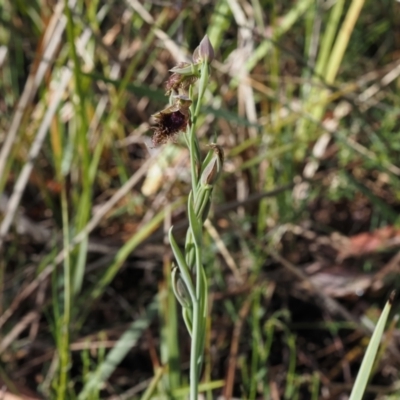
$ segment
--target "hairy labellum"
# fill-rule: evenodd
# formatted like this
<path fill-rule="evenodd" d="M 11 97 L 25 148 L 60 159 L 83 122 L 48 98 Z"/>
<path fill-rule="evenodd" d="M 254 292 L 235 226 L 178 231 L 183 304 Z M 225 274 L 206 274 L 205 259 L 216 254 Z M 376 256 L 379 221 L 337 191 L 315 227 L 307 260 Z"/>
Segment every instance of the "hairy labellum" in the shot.
<path fill-rule="evenodd" d="M 175 135 L 179 132 L 185 130 L 188 122 L 186 117 L 179 111 L 176 111 L 171 113 L 166 114 L 162 114 L 159 119 L 157 126 L 154 128 L 154 132 L 152 140 L 154 147 L 165 143 L 171 139 L 174 139 Z"/>
<path fill-rule="evenodd" d="M 156 146 L 166 143 L 170 140 L 174 140 L 177 133 L 181 131 L 185 131 L 190 121 L 190 112 L 189 108 L 192 102 L 185 96 L 176 96 L 176 103 L 154 115 L 157 124 L 154 128 L 154 133 L 152 139 L 153 145 Z"/>

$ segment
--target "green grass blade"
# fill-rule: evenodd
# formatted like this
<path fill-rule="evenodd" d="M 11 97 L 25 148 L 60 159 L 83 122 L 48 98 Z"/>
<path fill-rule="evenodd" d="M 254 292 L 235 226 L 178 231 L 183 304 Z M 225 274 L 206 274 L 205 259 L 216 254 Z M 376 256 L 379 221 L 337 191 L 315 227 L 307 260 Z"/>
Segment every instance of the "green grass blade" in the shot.
<path fill-rule="evenodd" d="M 370 375 L 376 356 L 382 337 L 389 313 L 391 309 L 395 295 L 395 292 L 392 292 L 389 299 L 386 304 L 379 319 L 366 351 L 366 352 L 359 371 L 349 400 L 361 400 L 364 394 L 367 383 L 370 377 Z"/>

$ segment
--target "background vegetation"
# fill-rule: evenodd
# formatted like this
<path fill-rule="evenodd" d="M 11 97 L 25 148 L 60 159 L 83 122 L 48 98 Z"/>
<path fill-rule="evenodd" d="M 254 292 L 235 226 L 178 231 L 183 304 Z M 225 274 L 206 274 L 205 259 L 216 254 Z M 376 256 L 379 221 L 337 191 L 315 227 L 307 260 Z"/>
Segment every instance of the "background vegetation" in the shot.
<path fill-rule="evenodd" d="M 151 148 L 151 115 L 165 106 L 163 86 L 172 67 L 189 56 L 206 32 L 216 51 L 199 135 L 204 146 L 215 138 L 225 151 L 224 173 L 214 191 L 214 205 L 206 230 L 205 262 L 212 294 L 202 388 L 207 398 L 286 399 L 345 399 L 350 391 L 370 334 L 388 293 L 398 285 L 399 251 L 400 167 L 399 91 L 400 4 L 394 1 L 252 0 L 182 1 L 42 0 L 20 1 L 5 0 L 0 3 L 0 213 L 0 377 L 3 399 L 102 399 L 183 398 L 187 393 L 190 342 L 169 287 L 172 256 L 165 236 L 171 223 L 182 244 L 187 226 L 185 202 L 190 189 L 188 152 L 179 142 Z M 400 398 L 399 335 L 397 320 L 392 319 L 365 399 Z"/>

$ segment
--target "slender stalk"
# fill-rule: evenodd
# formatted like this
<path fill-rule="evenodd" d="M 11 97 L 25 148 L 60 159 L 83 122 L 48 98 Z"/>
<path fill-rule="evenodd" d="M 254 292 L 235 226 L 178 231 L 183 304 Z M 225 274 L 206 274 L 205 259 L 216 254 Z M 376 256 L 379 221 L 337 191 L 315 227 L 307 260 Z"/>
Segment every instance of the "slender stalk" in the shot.
<path fill-rule="evenodd" d="M 190 400 L 197 400 L 198 398 L 199 371 L 198 356 L 198 349 L 200 336 L 199 327 L 199 322 L 200 312 L 199 301 L 196 299 L 192 306 L 193 308 L 193 324 L 191 348 L 190 367 Z"/>
<path fill-rule="evenodd" d="M 202 279 L 203 269 L 201 253 L 201 249 L 197 245 L 195 248 L 196 258 L 195 256 L 196 264 L 195 272 L 196 286 L 196 299 L 193 303 L 193 324 L 191 350 L 190 369 L 190 400 L 197 400 L 198 396 L 198 387 L 202 363 L 198 361 L 201 357 L 202 341 L 204 337 L 203 332 L 205 328 L 202 319 L 201 298 L 203 291 Z M 195 133 L 197 120 L 200 112 L 202 100 L 205 92 L 208 76 L 204 71 L 208 71 L 208 64 L 204 63 L 202 67 L 201 74 L 200 88 L 192 121 L 190 132 L 190 150 L 191 166 L 193 194 L 195 198 L 197 194 L 198 179 L 196 165 L 199 158 L 198 145 L 198 140 Z"/>
<path fill-rule="evenodd" d="M 192 185 L 192 190 L 188 199 L 189 228 L 186 235 L 185 254 L 181 252 L 172 234 L 172 227 L 169 233 L 169 239 L 175 258 L 177 269 L 172 272 L 172 289 L 179 302 L 182 306 L 183 318 L 191 338 L 190 371 L 190 400 L 197 400 L 198 396 L 200 375 L 202 367 L 207 319 L 207 301 L 208 297 L 207 280 L 202 259 L 203 228 L 210 206 L 213 187 L 221 172 L 223 160 L 223 151 L 220 146 L 211 143 L 209 153 L 202 162 L 199 143 L 196 133 L 198 119 L 204 95 L 208 84 L 210 63 L 214 56 L 214 51 L 207 37 L 205 37 L 193 54 L 194 64 L 184 64 L 173 69 L 173 74 L 168 82 L 168 92 L 174 100 L 169 107 L 156 114 L 154 118 L 158 121 L 153 138 L 154 145 L 165 143 L 171 135 L 183 130 L 182 126 L 187 125 L 185 139 L 189 150 Z M 200 69 L 200 75 L 199 87 L 196 97 L 193 87 Z"/>

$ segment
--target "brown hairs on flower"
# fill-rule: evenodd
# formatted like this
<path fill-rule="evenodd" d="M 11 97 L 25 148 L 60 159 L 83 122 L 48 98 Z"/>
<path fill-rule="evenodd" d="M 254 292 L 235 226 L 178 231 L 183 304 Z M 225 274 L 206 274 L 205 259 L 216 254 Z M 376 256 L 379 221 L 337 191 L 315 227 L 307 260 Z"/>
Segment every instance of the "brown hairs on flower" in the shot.
<path fill-rule="evenodd" d="M 192 102 L 187 96 L 179 95 L 175 96 L 176 102 L 172 105 L 154 115 L 153 116 L 157 123 L 157 124 L 154 128 L 154 133 L 152 138 L 152 142 L 155 147 L 159 145 L 167 143 L 170 140 L 174 140 L 177 133 L 181 131 L 185 131 L 190 121 L 190 112 L 189 108 Z"/>
<path fill-rule="evenodd" d="M 198 78 L 196 75 L 192 74 L 190 75 L 186 74 L 182 74 L 178 72 L 174 72 L 165 83 L 166 95 L 169 95 L 174 92 L 178 92 L 181 90 L 186 92 L 190 85 L 194 83 Z M 191 64 L 186 62 L 179 62 L 174 69 L 178 70 L 187 68 L 191 66 Z"/>

